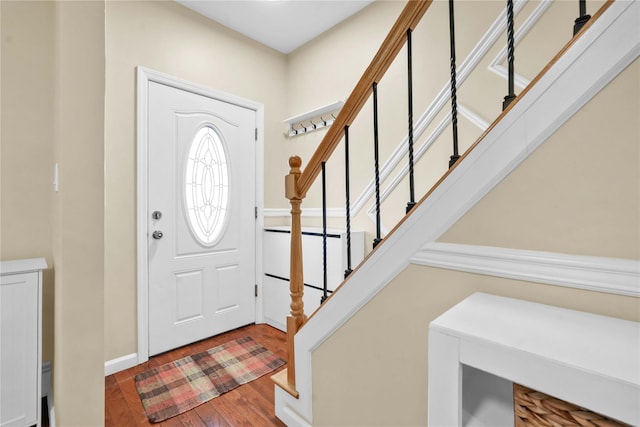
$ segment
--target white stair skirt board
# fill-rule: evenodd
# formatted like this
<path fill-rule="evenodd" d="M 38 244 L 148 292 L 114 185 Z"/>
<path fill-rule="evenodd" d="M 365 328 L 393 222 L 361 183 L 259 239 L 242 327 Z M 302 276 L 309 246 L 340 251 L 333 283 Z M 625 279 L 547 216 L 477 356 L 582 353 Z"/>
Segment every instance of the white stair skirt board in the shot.
<path fill-rule="evenodd" d="M 470 426 L 513 425 L 513 404 L 502 396 L 495 400 L 496 395 L 501 394 L 514 382 L 632 425 L 640 424 L 640 323 L 481 293 L 475 293 L 434 320 L 429 327 L 429 409 L 429 426 L 461 426 L 463 413 Z M 470 391 L 461 390 L 466 378 L 460 376 L 478 376 L 479 371 L 489 375 L 475 380 L 487 386 L 479 388 L 486 399 L 504 402 L 493 406 L 493 411 L 480 411 L 470 407 L 464 408 L 463 394 L 468 395 Z M 475 395 L 475 399 L 482 400 L 483 396 Z M 468 366 L 476 370 L 464 369 Z"/>
<path fill-rule="evenodd" d="M 400 272 L 408 265 L 410 259 L 427 243 L 435 241 L 565 122 L 640 55 L 640 41 L 637 30 L 640 26 L 640 2 L 619 2 L 612 4 L 607 10 L 567 51 L 540 79 L 536 85 L 511 106 L 508 113 L 464 160 L 458 164 L 425 202 L 415 208 L 413 212 L 393 234 L 371 254 L 369 258 L 313 317 L 295 337 L 296 388 L 300 396 L 296 401 L 276 385 L 276 415 L 294 414 L 308 424 L 312 424 L 312 379 L 311 358 L 313 351 L 392 280 Z M 290 426 L 303 425 L 292 416 Z"/>
<path fill-rule="evenodd" d="M 410 263 L 453 270 L 562 286 L 636 297 L 640 297 L 640 261 L 589 256 L 571 255 L 559 253 L 470 245 L 434 242 L 426 244 L 412 259 Z"/>

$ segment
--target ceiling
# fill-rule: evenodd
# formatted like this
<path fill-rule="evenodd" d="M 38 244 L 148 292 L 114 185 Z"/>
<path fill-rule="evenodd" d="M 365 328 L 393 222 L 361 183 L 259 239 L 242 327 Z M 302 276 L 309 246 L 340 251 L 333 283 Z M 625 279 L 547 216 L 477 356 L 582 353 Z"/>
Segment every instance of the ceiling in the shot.
<path fill-rule="evenodd" d="M 287 54 L 331 28 L 371 3 L 374 0 L 175 0 L 179 3 L 221 24 L 283 53 Z"/>

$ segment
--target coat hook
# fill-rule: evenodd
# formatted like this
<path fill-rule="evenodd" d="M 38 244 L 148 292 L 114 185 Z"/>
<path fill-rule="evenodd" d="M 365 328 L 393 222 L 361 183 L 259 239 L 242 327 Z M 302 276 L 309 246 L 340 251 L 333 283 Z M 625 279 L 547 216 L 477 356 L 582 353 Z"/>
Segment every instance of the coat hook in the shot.
<path fill-rule="evenodd" d="M 306 132 L 307 131 L 306 127 L 305 127 L 300 123 L 297 124 L 301 126 L 297 129 L 293 128 L 293 124 L 292 127 L 295 133 L 295 135 L 298 135 Z"/>

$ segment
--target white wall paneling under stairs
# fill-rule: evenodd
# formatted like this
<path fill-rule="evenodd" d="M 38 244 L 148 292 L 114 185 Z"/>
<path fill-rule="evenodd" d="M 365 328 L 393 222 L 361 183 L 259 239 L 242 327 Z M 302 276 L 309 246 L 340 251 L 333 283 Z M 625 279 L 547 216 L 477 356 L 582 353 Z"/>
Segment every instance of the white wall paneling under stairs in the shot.
<path fill-rule="evenodd" d="M 264 248 L 264 276 L 263 280 L 264 322 L 286 332 L 286 318 L 290 311 L 290 290 L 289 286 L 290 264 L 290 227 L 265 227 L 263 240 Z M 314 312 L 320 305 L 320 301 L 323 294 L 323 265 L 322 230 L 314 228 L 304 228 L 302 233 L 303 257 L 303 267 L 305 284 L 303 300 L 305 312 L 309 314 Z M 343 282 L 347 261 L 346 234 L 344 230 L 332 230 L 327 230 L 327 284 L 329 295 Z M 352 266 L 358 265 L 364 257 L 364 232 L 351 232 Z"/>

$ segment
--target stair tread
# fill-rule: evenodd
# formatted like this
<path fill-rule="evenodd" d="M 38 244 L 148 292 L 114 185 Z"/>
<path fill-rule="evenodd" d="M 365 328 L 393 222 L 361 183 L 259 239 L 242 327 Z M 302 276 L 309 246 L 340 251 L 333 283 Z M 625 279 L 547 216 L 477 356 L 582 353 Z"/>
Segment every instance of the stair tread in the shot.
<path fill-rule="evenodd" d="M 288 385 L 287 376 L 288 369 L 286 368 L 271 376 L 271 380 L 278 386 L 295 398 L 298 399 L 299 395 L 298 391 Z"/>

